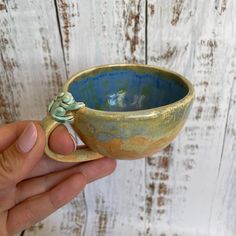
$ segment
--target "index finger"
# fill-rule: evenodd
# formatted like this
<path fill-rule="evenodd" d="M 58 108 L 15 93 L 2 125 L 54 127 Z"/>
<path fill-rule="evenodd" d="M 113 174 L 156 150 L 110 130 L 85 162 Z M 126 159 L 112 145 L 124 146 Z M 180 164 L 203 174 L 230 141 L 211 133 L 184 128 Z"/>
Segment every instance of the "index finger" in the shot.
<path fill-rule="evenodd" d="M 63 162 L 59 162 L 49 158 L 45 156 L 42 157 L 42 158 L 33 169 L 27 176 L 26 179 L 41 176 L 50 173 L 66 169 L 76 165 L 78 165 L 78 163 L 74 163 L 70 162 L 70 163 Z"/>

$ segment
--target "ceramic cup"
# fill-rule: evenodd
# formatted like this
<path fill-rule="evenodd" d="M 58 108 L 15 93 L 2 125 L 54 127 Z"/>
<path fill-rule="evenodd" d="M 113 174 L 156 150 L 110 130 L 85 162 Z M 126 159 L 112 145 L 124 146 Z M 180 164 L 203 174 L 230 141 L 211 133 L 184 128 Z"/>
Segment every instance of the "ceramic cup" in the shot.
<path fill-rule="evenodd" d="M 132 160 L 149 156 L 157 152 L 167 146 L 176 136 L 184 125 L 190 111 L 194 98 L 194 89 L 191 83 L 181 75 L 171 71 L 152 66 L 136 64 L 115 64 L 96 67 L 78 73 L 71 78 L 64 86 L 63 92 L 56 97 L 50 105 L 47 117 L 42 121 L 42 125 L 45 131 L 47 141 L 45 152 L 49 157 L 59 161 L 68 162 L 79 162 L 88 161 L 100 158 L 104 156 L 117 159 L 128 159 Z M 65 122 L 70 122 L 73 128 L 80 138 L 86 144 L 86 148 L 78 149 L 74 152 L 68 155 L 62 155 L 52 152 L 48 145 L 48 138 L 52 131 L 59 125 Z"/>

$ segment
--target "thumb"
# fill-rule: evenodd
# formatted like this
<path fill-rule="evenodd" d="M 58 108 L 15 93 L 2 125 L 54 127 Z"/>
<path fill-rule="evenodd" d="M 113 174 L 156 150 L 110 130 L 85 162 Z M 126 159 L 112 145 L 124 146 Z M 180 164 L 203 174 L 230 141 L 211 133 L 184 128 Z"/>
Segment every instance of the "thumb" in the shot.
<path fill-rule="evenodd" d="M 0 188 L 8 187 L 10 185 L 14 185 L 21 181 L 32 169 L 40 159 L 43 154 L 45 143 L 44 133 L 40 125 L 32 122 L 29 122 L 24 129 L 20 135 L 14 143 L 0 154 Z"/>

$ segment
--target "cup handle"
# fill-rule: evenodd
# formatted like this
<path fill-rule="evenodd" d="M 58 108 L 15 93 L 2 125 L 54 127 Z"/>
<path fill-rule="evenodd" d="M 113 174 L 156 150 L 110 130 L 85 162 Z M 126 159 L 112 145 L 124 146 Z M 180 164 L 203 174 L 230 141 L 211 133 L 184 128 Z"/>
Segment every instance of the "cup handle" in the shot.
<path fill-rule="evenodd" d="M 49 107 L 49 114 L 41 121 L 41 125 L 45 132 L 46 139 L 45 152 L 47 156 L 55 160 L 63 162 L 85 162 L 102 158 L 103 157 L 101 154 L 97 153 L 86 147 L 85 148 L 79 149 L 70 154 L 66 155 L 65 155 L 58 154 L 49 149 L 49 137 L 53 130 L 60 125 L 65 122 L 65 120 L 72 122 L 74 117 L 72 112 L 70 112 L 72 110 L 76 110 L 85 105 L 83 104 L 72 104 L 71 100 L 67 104 L 65 103 L 66 99 L 64 99 L 67 95 L 67 98 L 72 95 L 68 93 L 61 93 L 60 95 L 56 97 Z M 63 114 L 65 116 L 61 116 L 62 112 L 66 108 L 69 113 L 69 115 Z M 72 109 L 67 109 L 69 103 L 69 108 L 74 108 Z M 63 98 L 63 104 L 61 103 Z M 70 99 L 74 99 L 72 98 L 70 97 Z"/>

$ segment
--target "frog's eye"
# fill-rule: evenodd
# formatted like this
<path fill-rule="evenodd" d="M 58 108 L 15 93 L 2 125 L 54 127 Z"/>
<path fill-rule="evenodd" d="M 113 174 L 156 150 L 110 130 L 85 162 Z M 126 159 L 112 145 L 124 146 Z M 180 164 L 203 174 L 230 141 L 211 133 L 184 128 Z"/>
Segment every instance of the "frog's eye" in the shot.
<path fill-rule="evenodd" d="M 69 103 L 71 100 L 72 99 L 70 95 L 69 94 L 65 94 L 63 97 L 62 101 L 66 103 Z"/>

